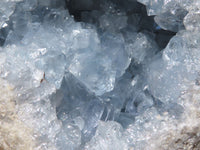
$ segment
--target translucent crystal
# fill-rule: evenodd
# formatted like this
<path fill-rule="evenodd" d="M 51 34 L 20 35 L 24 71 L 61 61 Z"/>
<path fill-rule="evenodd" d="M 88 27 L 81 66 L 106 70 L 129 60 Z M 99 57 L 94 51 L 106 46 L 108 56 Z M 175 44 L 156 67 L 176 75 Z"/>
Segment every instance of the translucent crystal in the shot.
<path fill-rule="evenodd" d="M 21 0 L 2 0 L 0 3 L 1 6 L 0 11 L 0 28 L 5 27 L 6 23 L 6 21 L 8 21 L 10 16 L 11 16 L 15 9 L 16 3 L 16 2 L 23 1 Z"/>
<path fill-rule="evenodd" d="M 6 149 L 63 150 L 73 149 L 102 150 L 127 150 L 133 149 L 138 150 L 147 149 L 158 150 L 167 149 L 171 150 L 184 148 L 189 149 L 194 148 L 199 149 L 199 118 L 200 78 L 199 74 L 200 68 L 200 39 L 200 21 L 200 2 L 196 0 L 137 0 L 112 0 L 108 1 L 76 0 L 2 0 L 0 4 L 0 102 L 0 149 Z M 137 2 L 145 3 L 147 10 L 147 16 L 144 5 Z"/>
<path fill-rule="evenodd" d="M 177 0 L 172 1 L 170 0 L 137 0 L 140 2 L 146 5 L 147 7 L 148 16 L 149 15 L 156 15 L 155 18 L 156 23 L 160 25 L 160 27 L 161 27 L 166 30 L 170 30 L 176 32 L 183 29 L 184 27 L 183 23 L 183 19 L 187 13 L 188 7 L 189 6 L 192 4 L 192 1 L 188 0 L 181 1 Z"/>
<path fill-rule="evenodd" d="M 81 48 L 78 52 L 74 57 L 69 67 L 70 72 L 73 74 L 87 86 L 90 90 L 94 92 L 98 95 L 101 95 L 112 90 L 114 88 L 115 78 L 121 76 L 125 70 L 128 66 L 130 62 L 128 55 L 125 50 L 124 45 L 124 40 L 122 36 L 120 35 L 116 38 L 111 34 L 102 34 L 100 42 L 94 33 L 93 29 L 92 31 L 83 38 L 87 38 L 90 42 L 91 39 L 90 45 L 85 45 L 88 47 Z M 88 38 L 86 37 L 89 36 Z"/>
<path fill-rule="evenodd" d="M 146 34 L 141 33 L 137 34 L 136 38 L 134 42 L 135 43 L 130 43 L 129 51 L 130 51 L 132 59 L 138 63 L 144 63 L 144 61 L 147 61 L 145 60 L 151 57 L 150 55 L 152 55 L 156 53 L 157 50 L 158 52 L 158 48 L 155 42 L 151 40 L 151 36 L 147 34 Z"/>
<path fill-rule="evenodd" d="M 85 149 L 89 150 L 90 149 L 94 150 L 107 149 L 125 149 L 127 148 L 126 145 L 122 139 L 122 133 L 123 129 L 122 128 L 118 123 L 114 122 L 110 122 L 104 123 L 106 122 L 100 122 L 99 127 L 98 127 L 95 135 L 91 141 L 85 146 Z M 117 143 L 115 145 L 111 144 L 113 143 Z"/>

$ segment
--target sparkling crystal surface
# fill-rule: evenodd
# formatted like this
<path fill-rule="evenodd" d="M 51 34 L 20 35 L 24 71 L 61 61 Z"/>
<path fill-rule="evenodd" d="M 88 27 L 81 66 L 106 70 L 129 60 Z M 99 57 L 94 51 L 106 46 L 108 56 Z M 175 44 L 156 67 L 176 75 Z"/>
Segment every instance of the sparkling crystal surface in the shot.
<path fill-rule="evenodd" d="M 185 149 L 199 150 L 200 120 L 199 116 L 200 96 L 200 33 L 200 0 L 101 0 L 19 0 L 0 0 L 0 7 L 0 131 L 0 150 L 82 150 L 166 150 Z"/>

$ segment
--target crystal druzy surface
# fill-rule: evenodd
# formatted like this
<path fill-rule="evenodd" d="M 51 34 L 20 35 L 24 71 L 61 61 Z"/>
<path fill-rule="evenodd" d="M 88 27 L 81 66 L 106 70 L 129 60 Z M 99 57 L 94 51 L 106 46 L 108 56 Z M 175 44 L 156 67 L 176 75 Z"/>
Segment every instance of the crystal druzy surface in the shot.
<path fill-rule="evenodd" d="M 96 0 L 0 0 L 0 7 L 0 142 L 0 150 L 108 150 L 173 150 L 177 149 L 200 150 L 200 109 L 200 73 L 200 0 Z"/>

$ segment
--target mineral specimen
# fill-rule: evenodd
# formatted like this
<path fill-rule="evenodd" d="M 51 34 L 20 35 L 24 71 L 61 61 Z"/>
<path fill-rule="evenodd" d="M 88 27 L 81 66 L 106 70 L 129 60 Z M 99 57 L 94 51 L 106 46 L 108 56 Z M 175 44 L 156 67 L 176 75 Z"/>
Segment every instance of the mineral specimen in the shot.
<path fill-rule="evenodd" d="M 0 150 L 77 150 L 81 149 L 88 150 L 171 150 L 179 149 L 190 150 L 200 150 L 200 119 L 199 115 L 200 97 L 199 93 L 200 89 L 200 51 L 200 0 L 96 0 L 1 0 L 0 5 L 0 128 Z"/>

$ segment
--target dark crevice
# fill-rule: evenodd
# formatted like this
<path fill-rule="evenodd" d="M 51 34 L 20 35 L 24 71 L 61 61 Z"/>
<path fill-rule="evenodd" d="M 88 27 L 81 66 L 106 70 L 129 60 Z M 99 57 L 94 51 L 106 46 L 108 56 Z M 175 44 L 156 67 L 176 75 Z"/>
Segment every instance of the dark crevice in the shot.
<path fill-rule="evenodd" d="M 8 23 L 6 23 L 6 26 L 2 28 L 0 28 L 0 46 L 3 46 L 5 42 L 7 35 L 8 35 L 9 27 Z"/>
<path fill-rule="evenodd" d="M 154 33 L 156 34 L 155 40 L 160 48 L 162 48 L 162 49 L 166 47 L 172 37 L 176 35 L 176 32 L 168 31 L 161 29 L 160 30 L 156 30 Z"/>

